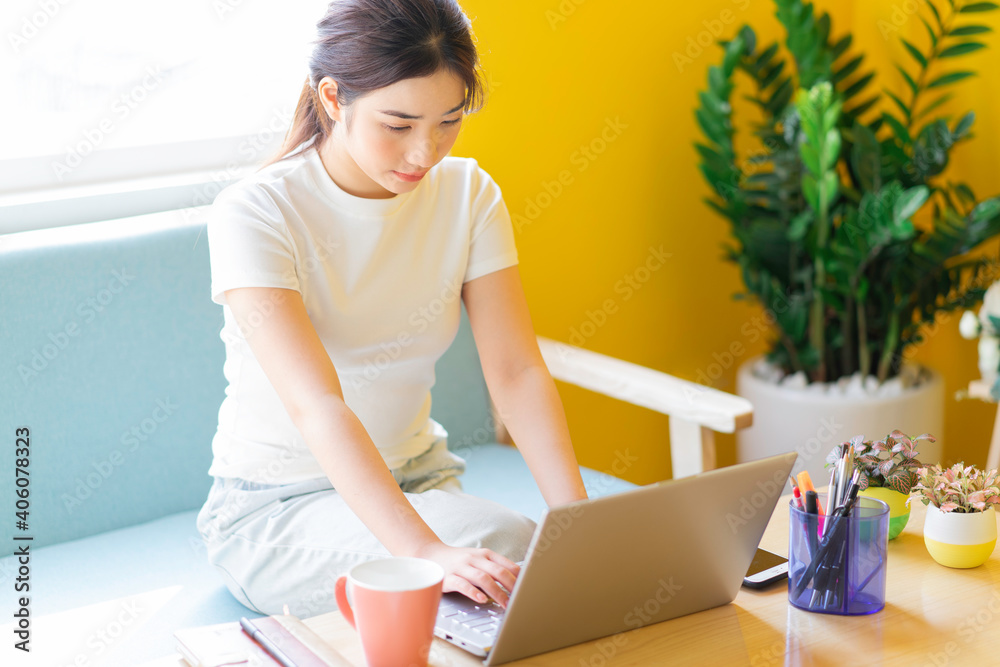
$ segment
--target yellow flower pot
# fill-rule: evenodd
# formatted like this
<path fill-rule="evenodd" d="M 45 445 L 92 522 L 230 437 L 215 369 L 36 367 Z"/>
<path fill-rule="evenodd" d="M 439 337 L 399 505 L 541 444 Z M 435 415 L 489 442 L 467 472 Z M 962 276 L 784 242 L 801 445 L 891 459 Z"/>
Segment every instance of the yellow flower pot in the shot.
<path fill-rule="evenodd" d="M 992 506 L 983 512 L 965 513 L 943 512 L 932 504 L 928 504 L 924 529 L 925 544 L 931 556 L 940 564 L 954 568 L 972 568 L 983 564 L 991 555 L 996 545 L 997 537 L 996 513 Z"/>
<path fill-rule="evenodd" d="M 869 487 L 858 494 L 881 500 L 889 506 L 890 512 L 888 536 L 889 541 L 895 538 L 901 533 L 908 521 L 910 513 L 910 507 L 905 503 L 909 496 L 885 487 Z"/>

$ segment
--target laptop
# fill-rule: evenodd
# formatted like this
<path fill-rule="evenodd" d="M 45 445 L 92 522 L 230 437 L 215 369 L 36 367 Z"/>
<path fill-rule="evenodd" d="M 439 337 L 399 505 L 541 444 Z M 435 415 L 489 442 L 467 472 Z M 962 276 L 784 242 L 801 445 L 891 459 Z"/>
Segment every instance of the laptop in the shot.
<path fill-rule="evenodd" d="M 493 601 L 478 604 L 459 592 L 449 592 L 442 595 L 434 634 L 484 659 L 488 667 L 727 604 L 734 600 L 798 454 L 791 452 L 600 497 L 547 508 L 540 519 L 505 610 Z"/>

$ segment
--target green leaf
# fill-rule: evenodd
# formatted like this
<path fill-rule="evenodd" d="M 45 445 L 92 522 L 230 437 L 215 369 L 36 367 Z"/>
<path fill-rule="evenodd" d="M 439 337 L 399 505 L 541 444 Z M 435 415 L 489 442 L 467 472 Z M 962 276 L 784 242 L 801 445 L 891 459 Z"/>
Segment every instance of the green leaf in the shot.
<path fill-rule="evenodd" d="M 844 110 L 845 115 L 856 117 L 861 115 L 877 102 L 880 96 L 876 95 L 863 102 L 849 109 Z"/>
<path fill-rule="evenodd" d="M 819 120 L 816 116 L 815 110 L 810 107 L 808 101 L 803 99 L 795 101 L 799 110 L 799 121 L 805 135 L 810 141 L 814 142 L 818 140 L 820 132 Z"/>
<path fill-rule="evenodd" d="M 877 190 L 880 186 L 881 180 L 881 147 L 874 134 L 870 128 L 856 120 L 853 129 L 853 145 L 851 149 L 851 165 L 861 187 L 869 191 Z"/>
<path fill-rule="evenodd" d="M 714 117 L 704 109 L 698 108 L 695 113 L 697 121 L 702 129 L 711 141 L 716 144 L 721 145 L 728 143 L 730 131 L 726 128 L 720 120 Z"/>
<path fill-rule="evenodd" d="M 802 157 L 802 161 L 813 175 L 819 174 L 821 170 L 818 153 L 815 146 L 807 142 L 803 142 L 800 147 L 800 153 Z"/>
<path fill-rule="evenodd" d="M 969 25 L 952 29 L 949 33 L 950 36 L 966 36 L 987 33 L 993 31 L 990 27 L 982 25 Z"/>
<path fill-rule="evenodd" d="M 886 487 L 890 488 L 902 494 L 907 495 L 911 492 L 915 476 L 911 472 L 903 470 L 886 478 Z"/>
<path fill-rule="evenodd" d="M 708 91 L 699 91 L 698 95 L 702 106 L 716 118 L 727 116 L 731 110 L 728 101 L 720 98 Z"/>
<path fill-rule="evenodd" d="M 784 69 L 785 63 L 784 61 L 780 61 L 768 70 L 761 78 L 758 85 L 761 89 L 765 89 L 774 82 Z"/>
<path fill-rule="evenodd" d="M 893 207 L 893 217 L 898 221 L 906 220 L 912 217 L 926 201 L 929 195 L 929 191 L 927 186 L 921 185 L 906 190 L 896 201 Z"/>
<path fill-rule="evenodd" d="M 1000 214 L 1000 198 L 995 197 L 981 202 L 970 212 L 970 217 L 977 222 L 983 222 L 994 218 Z"/>
<path fill-rule="evenodd" d="M 696 149 L 701 156 L 703 161 L 717 173 L 721 173 L 730 170 L 730 163 L 719 153 L 710 147 L 700 143 L 695 144 Z"/>
<path fill-rule="evenodd" d="M 846 89 L 843 92 L 843 98 L 846 100 L 851 98 L 863 89 L 871 80 L 874 76 L 874 72 L 870 72 L 867 74 L 859 78 Z"/>
<path fill-rule="evenodd" d="M 837 129 L 834 127 L 827 131 L 823 146 L 822 162 L 820 168 L 824 171 L 831 169 L 838 159 L 841 146 L 841 140 L 840 135 Z"/>
<path fill-rule="evenodd" d="M 890 91 L 886 90 L 885 92 L 897 105 L 904 116 L 908 120 L 911 114 L 909 109 L 903 101 Z"/>
<path fill-rule="evenodd" d="M 852 36 L 849 32 L 835 44 L 831 48 L 831 57 L 835 60 L 841 56 L 849 47 L 852 42 Z"/>
<path fill-rule="evenodd" d="M 1000 6 L 992 2 L 980 2 L 962 6 L 958 11 L 961 13 L 972 13 L 992 11 L 1000 7 Z"/>
<path fill-rule="evenodd" d="M 928 62 L 924 55 L 912 44 L 906 39 L 901 37 L 900 39 L 909 53 L 922 67 L 926 69 L 928 65 Z"/>
<path fill-rule="evenodd" d="M 817 183 L 815 178 L 810 174 L 804 174 L 802 178 L 802 185 L 803 195 L 813 210 L 817 212 L 819 211 L 819 196 Z"/>
<path fill-rule="evenodd" d="M 966 135 L 974 122 L 975 116 L 974 112 L 969 111 L 956 125 L 952 133 L 956 139 Z"/>
<path fill-rule="evenodd" d="M 928 89 L 938 87 L 959 81 L 975 75 L 975 72 L 971 71 L 956 71 L 941 75 L 930 82 L 927 86 Z"/>
<path fill-rule="evenodd" d="M 790 77 L 784 77 L 779 85 L 775 89 L 766 104 L 772 115 L 776 115 L 785 108 L 791 98 L 793 90 Z"/>
<path fill-rule="evenodd" d="M 916 95 L 918 91 L 918 87 L 916 83 L 910 75 L 900 65 L 896 64 L 895 66 L 899 71 L 910 88 L 913 95 Z"/>
<path fill-rule="evenodd" d="M 947 93 L 942 95 L 923 108 L 923 109 L 913 116 L 913 123 L 925 115 L 945 102 L 954 95 L 951 93 Z"/>
<path fill-rule="evenodd" d="M 756 35 L 752 28 L 744 24 L 739 33 L 744 40 L 744 42 L 747 53 L 751 53 L 755 52 L 757 48 Z"/>
<path fill-rule="evenodd" d="M 759 54 L 756 59 L 756 67 L 761 68 L 768 64 L 777 52 L 779 48 L 777 42 L 776 42 Z"/>
<path fill-rule="evenodd" d="M 942 32 L 944 31 L 943 23 L 939 12 L 935 6 L 932 0 L 925 0 L 926 3 L 934 16 L 937 23 Z"/>
<path fill-rule="evenodd" d="M 823 111 L 822 120 L 822 127 L 828 132 L 831 130 L 836 128 L 841 109 L 841 103 L 835 100 Z"/>
<path fill-rule="evenodd" d="M 969 41 L 953 45 L 942 50 L 938 55 L 942 58 L 955 57 L 964 55 L 986 47 L 984 43 L 973 41 Z"/>
<path fill-rule="evenodd" d="M 711 65 L 708 69 L 708 77 L 709 89 L 720 98 L 728 99 L 732 88 L 732 85 L 727 78 L 722 68 L 716 65 Z"/>
<path fill-rule="evenodd" d="M 824 173 L 823 180 L 823 185 L 825 190 L 826 200 L 827 204 L 834 201 L 838 193 L 839 187 L 839 179 L 837 173 L 834 171 L 828 171 Z"/>
<path fill-rule="evenodd" d="M 802 239 L 808 230 L 814 215 L 812 209 L 805 209 L 795 217 L 789 225 L 787 233 L 787 238 L 792 241 L 798 241 Z"/>
<path fill-rule="evenodd" d="M 919 17 L 921 21 L 927 29 L 932 46 L 932 49 L 937 47 L 938 39 L 934 31 L 931 27 L 929 23 L 920 15 Z"/>
<path fill-rule="evenodd" d="M 892 228 L 891 236 L 895 241 L 904 240 L 912 238 L 915 229 L 909 220 L 898 221 Z"/>
<path fill-rule="evenodd" d="M 743 38 L 738 36 L 725 46 L 725 52 L 722 66 L 723 72 L 727 77 L 731 76 L 742 56 L 744 51 L 744 42 Z"/>
<path fill-rule="evenodd" d="M 858 68 L 863 60 L 863 56 L 859 55 L 851 60 L 842 67 L 836 71 L 834 73 L 830 81 L 835 84 L 848 77 Z"/>
<path fill-rule="evenodd" d="M 903 145 L 908 145 L 912 143 L 912 139 L 906 128 L 893 115 L 883 112 L 882 117 L 890 126 Z"/>

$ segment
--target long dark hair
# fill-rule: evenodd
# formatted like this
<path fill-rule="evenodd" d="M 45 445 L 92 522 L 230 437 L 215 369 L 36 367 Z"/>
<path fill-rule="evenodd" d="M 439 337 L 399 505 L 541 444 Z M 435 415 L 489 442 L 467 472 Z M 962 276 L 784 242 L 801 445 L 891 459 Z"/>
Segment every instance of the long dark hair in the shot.
<path fill-rule="evenodd" d="M 289 156 L 290 151 L 319 133 L 313 145 L 319 148 L 330 134 L 335 123 L 327 114 L 320 100 L 316 85 L 328 75 L 337 82 L 337 100 L 346 110 L 346 129 L 351 130 L 353 103 L 368 93 L 405 79 L 429 76 L 444 68 L 464 81 L 466 89 L 464 113 L 478 111 L 483 105 L 485 85 L 478 68 L 479 62 L 470 20 L 455 0 L 333 0 L 317 26 L 317 34 L 308 67 L 309 74 L 302 89 L 291 125 L 278 152 L 264 162 L 258 170 Z"/>

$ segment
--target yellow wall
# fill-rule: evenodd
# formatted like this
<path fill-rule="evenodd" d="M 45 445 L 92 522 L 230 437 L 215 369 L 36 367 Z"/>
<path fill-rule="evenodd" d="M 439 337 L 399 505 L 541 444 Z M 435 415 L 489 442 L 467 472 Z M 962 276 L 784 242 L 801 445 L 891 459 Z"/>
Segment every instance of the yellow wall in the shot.
<path fill-rule="evenodd" d="M 693 141 L 702 139 L 693 112 L 709 66 L 720 62 L 721 49 L 712 44 L 680 65 L 674 57 L 716 30 L 729 38 L 743 22 L 751 24 L 763 44 L 784 36 L 772 2 L 763 0 L 641 1 L 624 3 L 607 0 L 459 0 L 472 20 L 492 90 L 483 112 L 468 119 L 452 155 L 475 156 L 500 185 L 515 223 L 521 273 L 537 334 L 567 342 L 587 321 L 601 322 L 573 343 L 695 381 L 739 342 L 744 352 L 729 363 L 713 387 L 734 392 L 736 365 L 765 348 L 752 332 L 760 309 L 730 299 L 742 285 L 734 266 L 721 260 L 720 243 L 728 239 L 728 225 L 701 201 L 710 192 L 699 171 Z M 608 471 L 619 452 L 638 458 L 622 477 L 643 484 L 670 477 L 667 417 L 558 383 L 580 463 Z M 915 356 L 943 372 L 946 380 L 945 462 L 961 459 L 983 465 L 995 408 L 979 401 L 955 401 L 954 393 L 977 376 L 975 343 L 958 337 L 958 314 L 941 323 Z M 967 181 L 980 198 L 1000 193 L 996 165 L 1000 86 L 989 86 L 987 73 L 1000 67 L 1000 35 L 987 34 L 988 49 L 955 62 L 983 73 L 959 86 L 949 112 L 977 111 L 976 139 L 954 151 L 950 177 Z M 835 37 L 850 31 L 880 81 L 898 94 L 903 86 L 890 61 L 904 58 L 896 33 L 922 44 L 927 38 L 922 24 L 906 11 L 922 1 L 819 2 L 819 7 L 831 12 Z M 655 247 L 670 255 L 635 291 L 625 286 L 624 276 L 646 277 L 640 270 Z M 720 437 L 720 464 L 733 463 L 734 437 Z M 1000 12 L 975 15 L 1000 30 Z M 739 125 L 750 112 L 745 103 L 736 105 Z"/>

